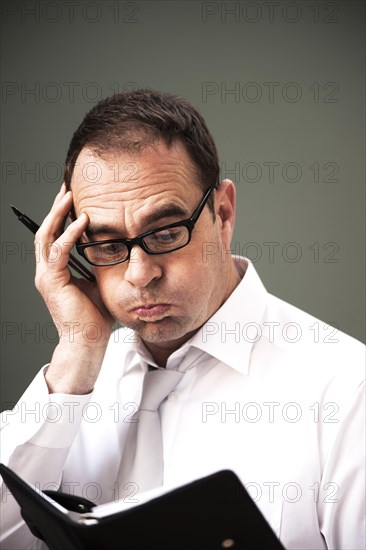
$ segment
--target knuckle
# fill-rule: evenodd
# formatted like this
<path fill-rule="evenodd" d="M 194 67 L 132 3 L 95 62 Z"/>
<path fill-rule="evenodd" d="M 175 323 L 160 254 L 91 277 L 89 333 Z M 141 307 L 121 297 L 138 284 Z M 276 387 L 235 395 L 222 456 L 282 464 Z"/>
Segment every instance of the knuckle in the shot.
<path fill-rule="evenodd" d="M 43 287 L 44 289 L 44 278 L 43 274 L 42 274 L 37 271 L 34 280 L 35 286 L 38 291 L 42 293 Z"/>
<path fill-rule="evenodd" d="M 52 284 L 53 280 L 52 275 L 49 270 L 45 269 L 47 270 L 40 270 L 36 271 L 35 277 L 34 280 L 35 286 L 38 291 L 43 297 L 47 296 L 50 290 L 54 285 Z"/>

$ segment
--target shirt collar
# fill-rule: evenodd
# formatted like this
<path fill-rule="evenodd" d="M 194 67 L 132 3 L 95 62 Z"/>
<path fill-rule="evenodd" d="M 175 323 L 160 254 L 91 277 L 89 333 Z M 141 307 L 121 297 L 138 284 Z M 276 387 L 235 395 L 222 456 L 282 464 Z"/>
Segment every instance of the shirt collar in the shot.
<path fill-rule="evenodd" d="M 250 357 L 253 347 L 260 337 L 261 331 L 260 325 L 267 303 L 267 292 L 250 260 L 244 257 L 234 256 L 233 259 L 242 280 L 219 309 L 215 313 L 194 335 L 169 357 L 167 368 L 175 368 L 186 356 L 192 347 L 212 356 L 243 374 L 248 374 Z M 147 364 L 156 364 L 138 334 L 135 339 L 130 351 L 137 355 L 141 366 L 147 370 Z M 130 369 L 135 362 L 133 360 Z"/>
<path fill-rule="evenodd" d="M 194 346 L 202 350 L 243 374 L 248 374 L 250 357 L 253 347 L 260 337 L 261 333 L 261 322 L 267 303 L 267 292 L 256 271 L 249 259 L 235 256 L 234 261 L 239 272 L 242 276 L 242 280 L 224 303 L 216 312 L 198 331 L 189 341 Z"/>

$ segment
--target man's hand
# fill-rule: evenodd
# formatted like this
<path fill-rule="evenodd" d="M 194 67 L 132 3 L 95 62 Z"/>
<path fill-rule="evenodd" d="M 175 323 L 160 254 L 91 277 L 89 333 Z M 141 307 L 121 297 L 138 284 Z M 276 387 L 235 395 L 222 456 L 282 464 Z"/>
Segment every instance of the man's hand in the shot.
<path fill-rule="evenodd" d="M 46 374 L 46 380 L 51 393 L 85 394 L 90 392 L 93 388 L 99 372 L 114 321 L 103 305 L 96 284 L 72 276 L 68 266 L 70 251 L 89 223 L 88 216 L 84 213 L 64 230 L 65 221 L 72 206 L 72 191 L 66 192 L 65 185 L 63 185 L 52 207 L 35 236 L 36 264 L 35 285 L 43 298 L 59 333 L 59 341 Z"/>

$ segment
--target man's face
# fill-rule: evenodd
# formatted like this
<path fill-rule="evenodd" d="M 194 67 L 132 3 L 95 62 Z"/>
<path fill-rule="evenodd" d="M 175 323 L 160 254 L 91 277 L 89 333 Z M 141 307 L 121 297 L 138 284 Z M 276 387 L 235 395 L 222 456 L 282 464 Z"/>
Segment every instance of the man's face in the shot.
<path fill-rule="evenodd" d="M 136 330 L 149 347 L 177 348 L 186 340 L 217 310 L 235 286 L 229 256 L 224 254 L 229 248 L 234 219 L 233 191 L 226 192 L 225 181 L 215 193 L 216 221 L 207 204 L 193 229 L 191 242 L 185 248 L 163 255 L 149 255 L 136 245 L 132 250 L 130 261 L 112 266 L 94 268 L 100 295 L 111 315 L 122 324 Z M 115 238 L 132 238 L 144 232 L 190 217 L 205 193 L 197 184 L 193 165 L 182 143 L 176 143 L 169 150 L 163 142 L 158 142 L 153 146 L 149 146 L 138 155 L 122 152 L 103 159 L 85 147 L 79 155 L 72 179 L 72 188 L 76 215 L 86 212 L 91 220 L 82 241 L 94 241 Z M 216 252 L 207 255 L 207 250 Z"/>

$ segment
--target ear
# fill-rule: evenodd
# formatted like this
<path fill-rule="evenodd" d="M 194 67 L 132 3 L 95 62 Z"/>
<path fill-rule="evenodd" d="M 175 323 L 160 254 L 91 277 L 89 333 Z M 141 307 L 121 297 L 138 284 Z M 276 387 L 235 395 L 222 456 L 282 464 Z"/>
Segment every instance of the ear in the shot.
<path fill-rule="evenodd" d="M 236 192 L 234 183 L 229 178 L 221 181 L 219 186 L 215 192 L 215 210 L 217 221 L 220 225 L 219 226 L 222 240 L 228 244 L 230 244 L 234 230 L 235 220 Z"/>

